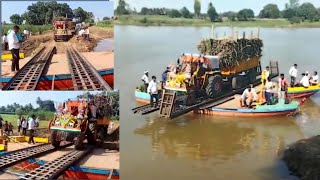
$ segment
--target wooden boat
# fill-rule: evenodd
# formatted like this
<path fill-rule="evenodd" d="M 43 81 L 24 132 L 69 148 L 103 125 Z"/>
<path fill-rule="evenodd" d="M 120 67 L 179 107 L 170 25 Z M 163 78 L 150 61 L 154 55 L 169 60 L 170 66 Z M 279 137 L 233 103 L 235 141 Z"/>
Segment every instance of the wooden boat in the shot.
<path fill-rule="evenodd" d="M 307 98 L 313 95 L 319 91 L 320 91 L 320 84 L 316 85 L 310 86 L 308 88 L 302 87 L 289 87 L 288 90 L 287 94 L 289 98 L 297 99 L 298 98 Z"/>
<path fill-rule="evenodd" d="M 61 74 L 57 75 L 52 75 L 42 76 L 36 89 L 37 90 L 73 90 L 73 84 L 71 74 Z M 109 85 L 113 88 L 114 84 L 114 70 L 113 68 L 111 69 L 107 69 L 98 71 L 98 72 Z M 10 81 L 11 77 L 3 77 L 2 80 L 2 87 L 3 87 Z"/>
<path fill-rule="evenodd" d="M 150 95 L 149 93 L 143 92 L 139 90 L 136 89 L 135 91 L 135 95 L 136 101 L 144 103 L 150 103 Z"/>

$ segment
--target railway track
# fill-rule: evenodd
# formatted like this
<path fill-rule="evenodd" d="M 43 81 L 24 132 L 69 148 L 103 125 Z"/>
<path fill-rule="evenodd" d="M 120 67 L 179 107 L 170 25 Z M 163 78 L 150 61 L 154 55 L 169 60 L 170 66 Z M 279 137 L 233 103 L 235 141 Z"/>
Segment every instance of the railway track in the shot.
<path fill-rule="evenodd" d="M 3 90 L 20 90 L 31 91 L 35 90 L 39 82 L 40 78 L 41 77 L 48 66 L 49 62 L 51 59 L 57 48 L 53 47 L 48 47 L 42 46 L 38 51 L 28 63 L 20 70 L 13 77 L 4 87 Z"/>
<path fill-rule="evenodd" d="M 14 151 L 9 152 L 6 154 L 0 156 L 0 169 L 8 168 L 9 167 L 25 160 L 45 154 L 52 152 L 56 150 L 51 144 L 47 143 L 48 144 L 43 144 L 26 148 Z M 61 146 L 61 148 L 64 148 L 71 145 L 71 143 Z"/>
<path fill-rule="evenodd" d="M 67 47 L 67 55 L 69 64 L 69 68 L 71 73 L 73 84 L 74 90 L 112 90 L 112 89 L 100 75 L 92 65 L 72 46 L 70 45 L 68 46 Z"/>
<path fill-rule="evenodd" d="M 75 150 L 71 151 L 71 152 L 56 159 L 47 163 L 20 177 L 21 180 L 37 179 L 41 180 L 48 179 L 56 179 L 67 169 L 72 165 L 78 161 L 83 157 L 92 151 L 92 147 L 89 148 L 83 151 Z"/>

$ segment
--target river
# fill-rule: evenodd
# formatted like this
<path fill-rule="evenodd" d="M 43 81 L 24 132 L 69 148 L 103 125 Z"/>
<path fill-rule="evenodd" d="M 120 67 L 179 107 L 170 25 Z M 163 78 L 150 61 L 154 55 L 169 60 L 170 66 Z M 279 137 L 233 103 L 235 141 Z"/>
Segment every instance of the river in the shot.
<path fill-rule="evenodd" d="M 135 87 L 141 84 L 141 78 L 144 70 L 149 70 L 150 74 L 159 77 L 169 63 L 175 63 L 179 55 L 185 52 L 197 53 L 196 47 L 201 39 L 211 36 L 211 28 L 203 27 L 155 27 L 115 26 L 115 56 L 116 66 L 115 70 L 116 88 L 120 88 L 121 120 L 122 125 L 121 134 L 121 178 L 145 180 L 176 179 L 192 180 L 197 179 L 208 179 L 266 180 L 289 179 L 287 169 L 283 162 L 279 160 L 282 151 L 289 144 L 299 139 L 318 134 L 320 127 L 320 93 L 316 94 L 301 107 L 302 114 L 295 117 L 252 119 L 226 118 L 196 115 L 190 113 L 173 120 L 158 119 L 157 112 L 146 116 L 132 114 L 131 109 L 139 104 L 135 102 L 134 93 Z M 265 65 L 268 60 L 279 60 L 280 71 L 286 74 L 293 63 L 297 63 L 300 72 L 307 70 L 309 71 L 320 70 L 319 55 L 318 51 L 320 46 L 320 29 L 294 29 L 266 28 L 260 30 L 260 36 L 264 42 L 262 64 Z M 215 28 L 215 33 L 222 35 L 231 33 L 231 28 Z M 258 29 L 248 28 L 234 30 L 241 34 L 245 31 L 249 34 Z"/>

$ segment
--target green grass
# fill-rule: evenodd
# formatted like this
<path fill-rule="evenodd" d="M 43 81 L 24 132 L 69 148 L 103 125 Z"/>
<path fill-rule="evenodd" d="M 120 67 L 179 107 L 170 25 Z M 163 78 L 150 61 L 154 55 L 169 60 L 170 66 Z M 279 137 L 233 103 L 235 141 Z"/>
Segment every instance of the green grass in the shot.
<path fill-rule="evenodd" d="M 320 22 L 304 22 L 296 24 L 292 24 L 286 19 L 257 19 L 253 21 L 232 21 L 226 20 L 223 22 L 215 22 L 213 23 L 208 20 L 210 19 L 195 19 L 175 18 L 171 18 L 167 16 L 153 15 L 121 15 L 115 22 L 115 24 L 122 25 L 130 25 L 153 26 L 160 26 L 164 25 L 167 26 L 213 26 L 211 25 L 217 26 L 250 27 L 293 27 L 291 28 L 300 27 L 320 27 Z"/>
<path fill-rule="evenodd" d="M 14 129 L 17 129 L 17 123 L 18 115 L 8 114 L 0 114 L 4 121 L 8 121 L 8 123 L 12 123 L 12 124 L 14 127 Z M 39 128 L 47 128 L 48 126 L 49 121 L 47 120 L 40 120 Z"/>
<path fill-rule="evenodd" d="M 109 28 L 113 28 L 114 24 L 112 20 L 104 20 L 106 21 L 101 21 L 96 24 L 96 26 L 100 27 Z"/>
<path fill-rule="evenodd" d="M 22 32 L 26 29 L 27 30 L 31 32 L 33 33 L 31 34 L 41 34 L 46 31 L 54 29 L 52 25 L 19 25 L 21 33 Z M 8 30 L 13 28 L 14 25 L 10 25 L 6 24 L 8 25 L 2 25 L 2 33 L 4 33 L 8 32 Z"/>

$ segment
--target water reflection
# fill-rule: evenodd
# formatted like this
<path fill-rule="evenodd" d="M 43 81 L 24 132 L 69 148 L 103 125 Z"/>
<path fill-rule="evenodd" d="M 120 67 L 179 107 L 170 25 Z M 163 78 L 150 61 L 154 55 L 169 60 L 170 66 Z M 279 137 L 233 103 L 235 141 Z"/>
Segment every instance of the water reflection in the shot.
<path fill-rule="evenodd" d="M 188 158 L 194 160 L 204 160 L 213 159 L 221 161 L 227 160 L 242 154 L 252 153 L 258 156 L 263 156 L 271 153 L 275 155 L 285 147 L 290 142 L 303 136 L 298 125 L 295 122 L 293 118 L 273 119 L 249 120 L 243 119 L 238 120 L 223 118 L 218 119 L 210 117 L 200 116 L 190 114 L 184 119 L 181 118 L 175 121 L 171 121 L 159 119 L 148 119 L 146 124 L 142 127 L 135 130 L 135 134 L 138 134 L 151 137 L 152 146 L 155 159 L 160 152 L 164 154 L 169 158 L 173 159 L 178 158 Z"/>

